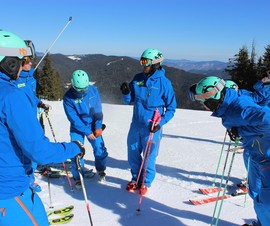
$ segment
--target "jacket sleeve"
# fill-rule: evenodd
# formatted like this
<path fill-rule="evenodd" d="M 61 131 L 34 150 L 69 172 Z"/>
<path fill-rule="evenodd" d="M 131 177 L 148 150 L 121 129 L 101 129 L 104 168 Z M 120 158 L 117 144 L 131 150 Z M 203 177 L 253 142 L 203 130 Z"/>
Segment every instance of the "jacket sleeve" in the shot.
<path fill-rule="evenodd" d="M 269 133 L 270 127 L 270 111 L 268 107 L 259 107 L 261 106 L 256 107 L 252 106 L 253 107 L 247 107 L 242 113 L 243 120 L 245 121 L 245 125 L 239 127 L 238 129 L 239 135 L 243 136 L 243 137 L 247 136 L 251 136 L 262 135 L 265 133 Z"/>
<path fill-rule="evenodd" d="M 48 138 L 44 136 L 44 132 L 36 116 L 26 95 L 16 90 L 16 91 L 11 94 L 9 94 L 5 100 L 6 123 L 11 133 L 15 143 L 11 144 L 14 146 L 18 146 L 26 156 L 32 160 L 41 164 L 58 163 L 65 161 L 69 158 L 73 157 L 80 153 L 79 147 L 74 143 L 54 143 L 50 142 Z"/>
<path fill-rule="evenodd" d="M 173 88 L 171 82 L 168 80 L 167 79 L 165 90 L 165 92 L 163 96 L 164 106 L 165 104 L 165 112 L 159 124 L 161 127 L 165 124 L 170 120 L 172 119 L 176 110 L 176 106 L 177 106 L 176 100 Z"/>
<path fill-rule="evenodd" d="M 103 117 L 102 106 L 100 96 L 97 88 L 95 86 L 96 99 L 96 103 L 94 108 L 94 112 L 93 119 L 95 125 L 95 129 L 101 129 L 102 127 Z"/>
<path fill-rule="evenodd" d="M 87 136 L 92 133 L 91 128 L 91 126 L 88 126 L 84 124 L 78 115 L 75 108 L 73 103 L 71 99 L 70 99 L 65 96 L 64 95 L 63 103 L 64 109 L 67 117 L 71 124 L 77 131 L 82 133 L 86 135 Z"/>

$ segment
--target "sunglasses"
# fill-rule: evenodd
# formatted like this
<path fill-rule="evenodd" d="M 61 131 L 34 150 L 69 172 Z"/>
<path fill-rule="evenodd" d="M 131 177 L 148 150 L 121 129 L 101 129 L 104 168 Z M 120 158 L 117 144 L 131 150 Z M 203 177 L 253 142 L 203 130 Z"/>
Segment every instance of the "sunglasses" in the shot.
<path fill-rule="evenodd" d="M 145 67 L 151 66 L 152 64 L 152 60 L 145 58 L 141 58 L 140 60 L 140 64 Z"/>

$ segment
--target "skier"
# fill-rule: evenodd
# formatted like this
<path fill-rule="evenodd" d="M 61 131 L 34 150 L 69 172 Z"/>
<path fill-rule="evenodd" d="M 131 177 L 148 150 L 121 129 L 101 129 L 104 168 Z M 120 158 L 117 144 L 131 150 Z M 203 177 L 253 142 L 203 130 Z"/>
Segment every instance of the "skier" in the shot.
<path fill-rule="evenodd" d="M 128 151 L 128 160 L 131 170 L 131 174 L 132 178 L 125 188 L 129 191 L 139 189 L 142 195 L 146 194 L 147 191 L 154 179 L 156 174 L 155 163 L 158 152 L 159 145 L 162 134 L 162 129 L 163 125 L 173 118 L 176 108 L 176 100 L 173 88 L 170 81 L 165 75 L 165 71 L 161 64 L 163 60 L 162 53 L 156 49 L 146 49 L 141 56 L 140 63 L 143 67 L 143 72 L 136 75 L 130 83 L 124 82 L 121 86 L 122 96 L 124 104 L 130 104 L 134 102 L 133 116 L 127 139 Z M 144 182 L 144 186 L 141 186 L 143 177 L 143 173 L 140 173 L 140 177 L 138 178 L 142 162 L 142 158 L 141 154 L 145 151 L 150 132 L 154 133 L 150 153 L 146 170 L 146 176 Z M 157 107 L 162 117 L 160 123 L 151 130 L 151 122 L 149 122 L 152 118 Z"/>
<path fill-rule="evenodd" d="M 24 226 L 35 225 L 44 226 L 48 226 L 49 224 L 45 209 L 41 200 L 32 188 L 29 187 L 30 179 L 25 172 L 24 158 L 28 158 L 32 161 L 44 164 L 55 163 L 59 163 L 64 161 L 79 154 L 83 156 L 85 150 L 83 146 L 79 141 L 68 143 L 51 143 L 47 137 L 45 137 L 41 126 L 37 119 L 29 100 L 25 93 L 20 90 L 12 81 L 17 79 L 22 69 L 23 56 L 29 55 L 27 47 L 23 39 L 8 31 L 0 30 L 0 110 L 0 134 L 1 132 L 0 140 L 0 184 L 0 209 L 1 213 L 0 222 L 1 226 L 17 225 Z"/>
<path fill-rule="evenodd" d="M 22 70 L 20 74 L 18 79 L 14 81 L 18 88 L 24 92 L 26 92 L 25 93 L 29 99 L 35 113 L 36 115 L 37 113 L 37 107 L 44 109 L 46 111 L 50 111 L 48 110 L 52 107 L 50 105 L 46 104 L 43 103 L 36 95 L 36 80 L 34 77 L 34 70 L 32 67 L 31 69 L 32 65 L 31 59 L 28 55 L 23 58 L 22 65 Z M 33 162 L 28 162 L 29 168 L 28 166 L 26 170 L 27 176 L 28 174 L 31 179 L 30 184 L 32 187 L 36 192 L 40 192 L 41 188 L 35 181 L 34 173 L 37 167 L 37 163 Z M 31 45 L 32 48 L 30 48 L 33 52 L 34 48 L 33 45 L 31 41 L 27 40 L 25 42 L 27 46 Z M 31 161 L 29 159 L 25 159 L 25 164 L 29 161 Z"/>
<path fill-rule="evenodd" d="M 257 104 L 249 97 L 245 95 L 238 95 L 237 91 L 233 89 L 229 89 L 225 87 L 225 81 L 215 76 L 208 76 L 197 83 L 196 87 L 193 94 L 195 100 L 201 103 L 205 109 L 212 111 L 212 116 L 221 118 L 223 126 L 228 130 L 232 139 L 241 137 L 244 149 L 250 153 L 250 162 L 253 167 L 249 169 L 248 179 L 250 187 L 249 188 L 249 193 L 254 202 L 254 207 L 258 220 L 256 224 L 258 226 L 267 226 L 270 221 L 270 183 L 269 179 L 270 175 L 270 109 L 267 107 L 262 107 Z M 257 187 L 252 178 L 257 178 L 259 178 L 261 186 L 259 188 L 258 193 L 254 198 L 252 189 Z"/>
<path fill-rule="evenodd" d="M 89 85 L 89 76 L 85 71 L 81 70 L 75 70 L 72 74 L 71 82 L 72 86 L 65 94 L 63 100 L 63 104 L 65 112 L 67 117 L 70 122 L 70 133 L 71 141 L 80 140 L 84 145 L 84 138 L 86 137 L 92 146 L 95 159 L 95 167 L 99 175 L 99 181 L 104 181 L 106 174 L 105 174 L 107 158 L 108 154 L 104 142 L 102 135 L 102 124 L 103 118 L 102 107 L 100 98 L 98 90 L 94 85 Z M 72 172 L 75 183 L 76 188 L 79 189 L 81 188 L 81 183 L 76 165 L 75 159 L 72 157 Z M 81 159 L 82 170 L 84 170 L 84 159 Z"/>

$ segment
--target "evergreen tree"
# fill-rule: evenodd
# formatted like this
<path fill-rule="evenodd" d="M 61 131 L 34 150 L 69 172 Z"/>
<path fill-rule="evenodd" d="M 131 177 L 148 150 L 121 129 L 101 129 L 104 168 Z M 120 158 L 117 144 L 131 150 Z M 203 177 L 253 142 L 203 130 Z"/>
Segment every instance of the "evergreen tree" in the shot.
<path fill-rule="evenodd" d="M 44 61 L 43 66 L 41 71 L 36 77 L 38 85 L 37 88 L 37 93 L 40 98 L 50 100 L 61 100 L 63 96 L 63 84 L 59 73 L 54 71 L 51 64 L 51 60 L 49 54 L 47 54 L 47 55 L 44 59 Z"/>
<path fill-rule="evenodd" d="M 263 63 L 265 67 L 264 69 L 266 70 L 264 71 L 266 75 L 266 72 L 270 70 L 270 45 L 269 45 L 265 48 L 265 52 L 263 56 Z"/>
<path fill-rule="evenodd" d="M 231 79 L 237 83 L 240 89 L 244 89 L 252 91 L 253 89 L 253 85 L 260 79 L 259 75 L 258 70 L 257 71 L 258 66 L 256 63 L 256 57 L 254 41 L 252 45 L 252 50 L 250 56 L 247 48 L 248 47 L 244 46 L 240 49 L 238 54 L 235 55 L 235 58 L 232 59 L 232 65 L 228 66 L 225 70 L 227 72 L 231 75 Z"/>

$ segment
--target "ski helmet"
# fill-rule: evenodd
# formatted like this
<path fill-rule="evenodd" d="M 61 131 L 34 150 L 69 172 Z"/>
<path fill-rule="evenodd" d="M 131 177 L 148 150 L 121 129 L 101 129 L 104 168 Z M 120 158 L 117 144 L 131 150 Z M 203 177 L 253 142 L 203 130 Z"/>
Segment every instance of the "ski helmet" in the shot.
<path fill-rule="evenodd" d="M 161 64 L 164 59 L 162 54 L 159 50 L 151 48 L 146 49 L 143 53 L 142 53 L 140 61 L 141 65 L 146 66 L 146 67 L 152 65 L 159 63 Z"/>
<path fill-rule="evenodd" d="M 79 92 L 83 92 L 88 88 L 89 84 L 89 77 L 87 73 L 85 71 L 81 70 L 75 70 L 72 75 L 71 82 L 74 89 Z"/>
<path fill-rule="evenodd" d="M 196 92 L 195 99 L 199 101 L 203 102 L 209 99 L 212 99 L 219 100 L 221 96 L 221 92 L 224 88 L 225 86 L 225 82 L 224 80 L 219 78 L 220 77 L 212 76 L 208 76 L 201 80 L 197 85 L 195 90 Z"/>
<path fill-rule="evenodd" d="M 238 86 L 234 81 L 230 80 L 226 80 L 226 84 L 224 85 L 228 88 L 231 88 L 237 90 L 238 90 Z"/>
<path fill-rule="evenodd" d="M 25 56 L 29 55 L 29 50 L 26 45 L 26 44 L 23 39 L 22 39 L 18 36 L 10 32 L 6 31 L 0 30 L 0 71 L 4 73 L 10 77 L 12 79 L 16 79 L 21 65 L 21 59 Z"/>

